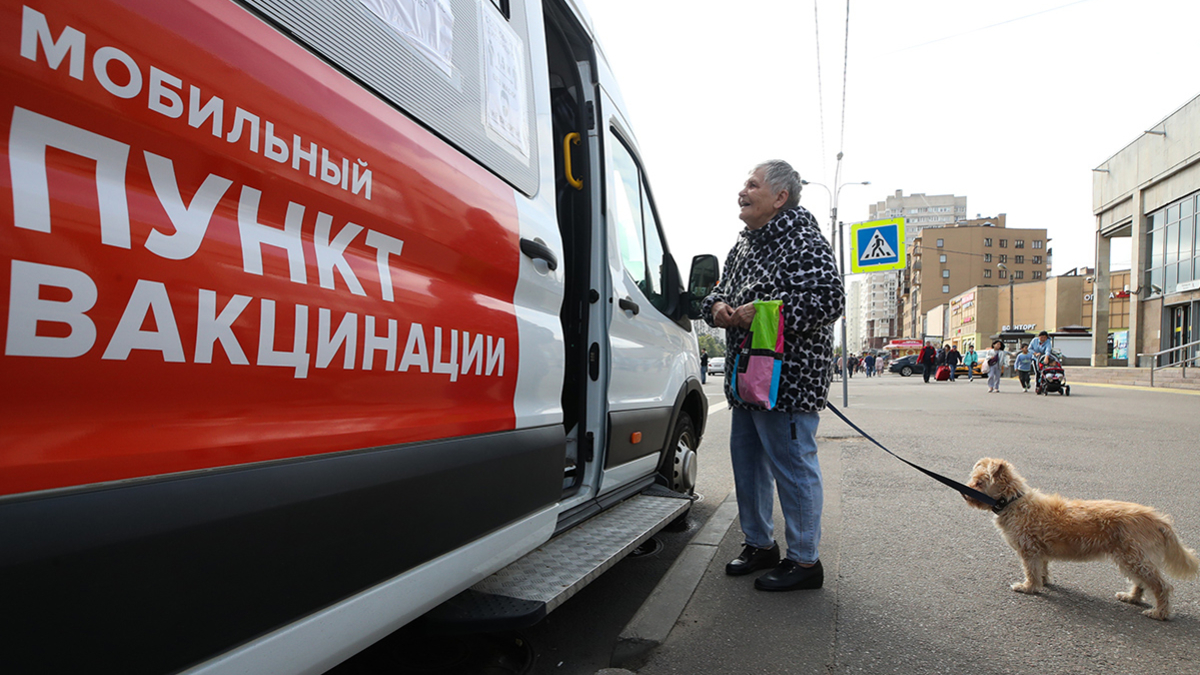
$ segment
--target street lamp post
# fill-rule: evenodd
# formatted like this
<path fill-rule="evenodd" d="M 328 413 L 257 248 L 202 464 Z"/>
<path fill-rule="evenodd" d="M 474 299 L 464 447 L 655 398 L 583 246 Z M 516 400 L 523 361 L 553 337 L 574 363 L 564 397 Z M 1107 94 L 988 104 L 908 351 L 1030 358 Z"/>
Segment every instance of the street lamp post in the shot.
<path fill-rule="evenodd" d="M 1010 296 L 1010 315 L 1009 332 L 1015 332 L 1014 308 L 1013 291 L 1013 276 L 1008 273 L 1008 269 L 1005 264 L 1000 263 L 996 266 L 1001 270 L 1004 271 L 1009 280 Z"/>
<path fill-rule="evenodd" d="M 837 155 L 837 165 L 835 171 L 835 189 L 831 191 L 829 187 L 823 184 L 802 180 L 802 185 L 816 185 L 822 187 L 830 196 L 831 210 L 830 208 L 831 246 L 836 232 L 838 247 L 837 260 L 839 273 L 843 279 L 843 285 L 845 276 L 844 265 L 844 233 L 837 220 L 837 204 L 841 189 L 849 185 L 870 185 L 869 181 L 865 181 L 838 185 L 838 181 L 840 177 L 840 164 L 844 154 L 840 151 Z M 841 373 L 843 388 L 843 407 L 848 407 L 848 379 L 847 375 L 848 361 L 848 348 L 846 340 L 846 311 L 844 307 L 841 323 L 842 364 Z M 844 297 L 846 292 L 844 286 Z"/>

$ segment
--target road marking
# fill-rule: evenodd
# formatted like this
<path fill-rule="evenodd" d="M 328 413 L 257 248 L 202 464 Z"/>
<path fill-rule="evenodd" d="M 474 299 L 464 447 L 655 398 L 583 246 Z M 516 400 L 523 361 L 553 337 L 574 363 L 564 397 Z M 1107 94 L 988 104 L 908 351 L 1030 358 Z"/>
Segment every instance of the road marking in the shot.
<path fill-rule="evenodd" d="M 712 414 L 728 408 L 728 403 L 726 400 L 722 400 L 713 404 L 710 400 L 708 408 L 708 413 Z"/>

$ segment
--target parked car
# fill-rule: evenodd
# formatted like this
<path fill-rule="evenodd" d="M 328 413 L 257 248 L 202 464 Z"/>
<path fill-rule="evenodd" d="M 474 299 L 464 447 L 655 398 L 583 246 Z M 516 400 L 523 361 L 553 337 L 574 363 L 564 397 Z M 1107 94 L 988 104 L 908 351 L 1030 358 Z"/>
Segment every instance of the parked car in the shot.
<path fill-rule="evenodd" d="M 724 374 L 725 366 L 725 357 L 710 357 L 707 368 L 708 374 Z"/>
<path fill-rule="evenodd" d="M 897 373 L 905 377 L 911 376 L 914 373 L 924 373 L 923 365 L 917 363 L 918 355 L 913 354 L 896 359 L 889 364 L 889 371 Z"/>

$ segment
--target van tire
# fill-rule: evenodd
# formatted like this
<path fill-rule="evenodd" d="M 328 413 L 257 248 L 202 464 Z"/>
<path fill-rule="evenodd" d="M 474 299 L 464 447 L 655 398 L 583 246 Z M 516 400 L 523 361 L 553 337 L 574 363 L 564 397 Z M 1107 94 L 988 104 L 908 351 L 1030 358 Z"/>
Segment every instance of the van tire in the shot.
<path fill-rule="evenodd" d="M 666 449 L 659 473 L 660 481 L 671 490 L 694 499 L 697 470 L 697 456 L 698 438 L 691 417 L 685 412 L 681 411 L 669 444 Z M 687 518 L 691 510 L 691 503 L 686 510 L 667 527 L 673 530 L 682 530 L 687 528 Z"/>

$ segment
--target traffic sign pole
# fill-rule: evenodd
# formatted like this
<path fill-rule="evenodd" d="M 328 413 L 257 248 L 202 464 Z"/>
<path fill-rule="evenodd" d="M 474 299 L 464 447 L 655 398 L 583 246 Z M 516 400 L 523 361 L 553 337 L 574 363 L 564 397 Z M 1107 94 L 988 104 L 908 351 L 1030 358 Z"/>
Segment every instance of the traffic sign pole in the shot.
<path fill-rule="evenodd" d="M 846 321 L 847 309 L 844 305 L 841 323 L 842 363 L 843 407 L 848 409 L 848 349 L 846 333 Z M 844 302 L 848 297 L 848 292 L 845 286 L 844 253 L 844 245 L 845 231 L 844 224 L 837 223 L 838 230 L 839 250 L 838 254 L 839 272 L 842 278 L 844 295 Z"/>

